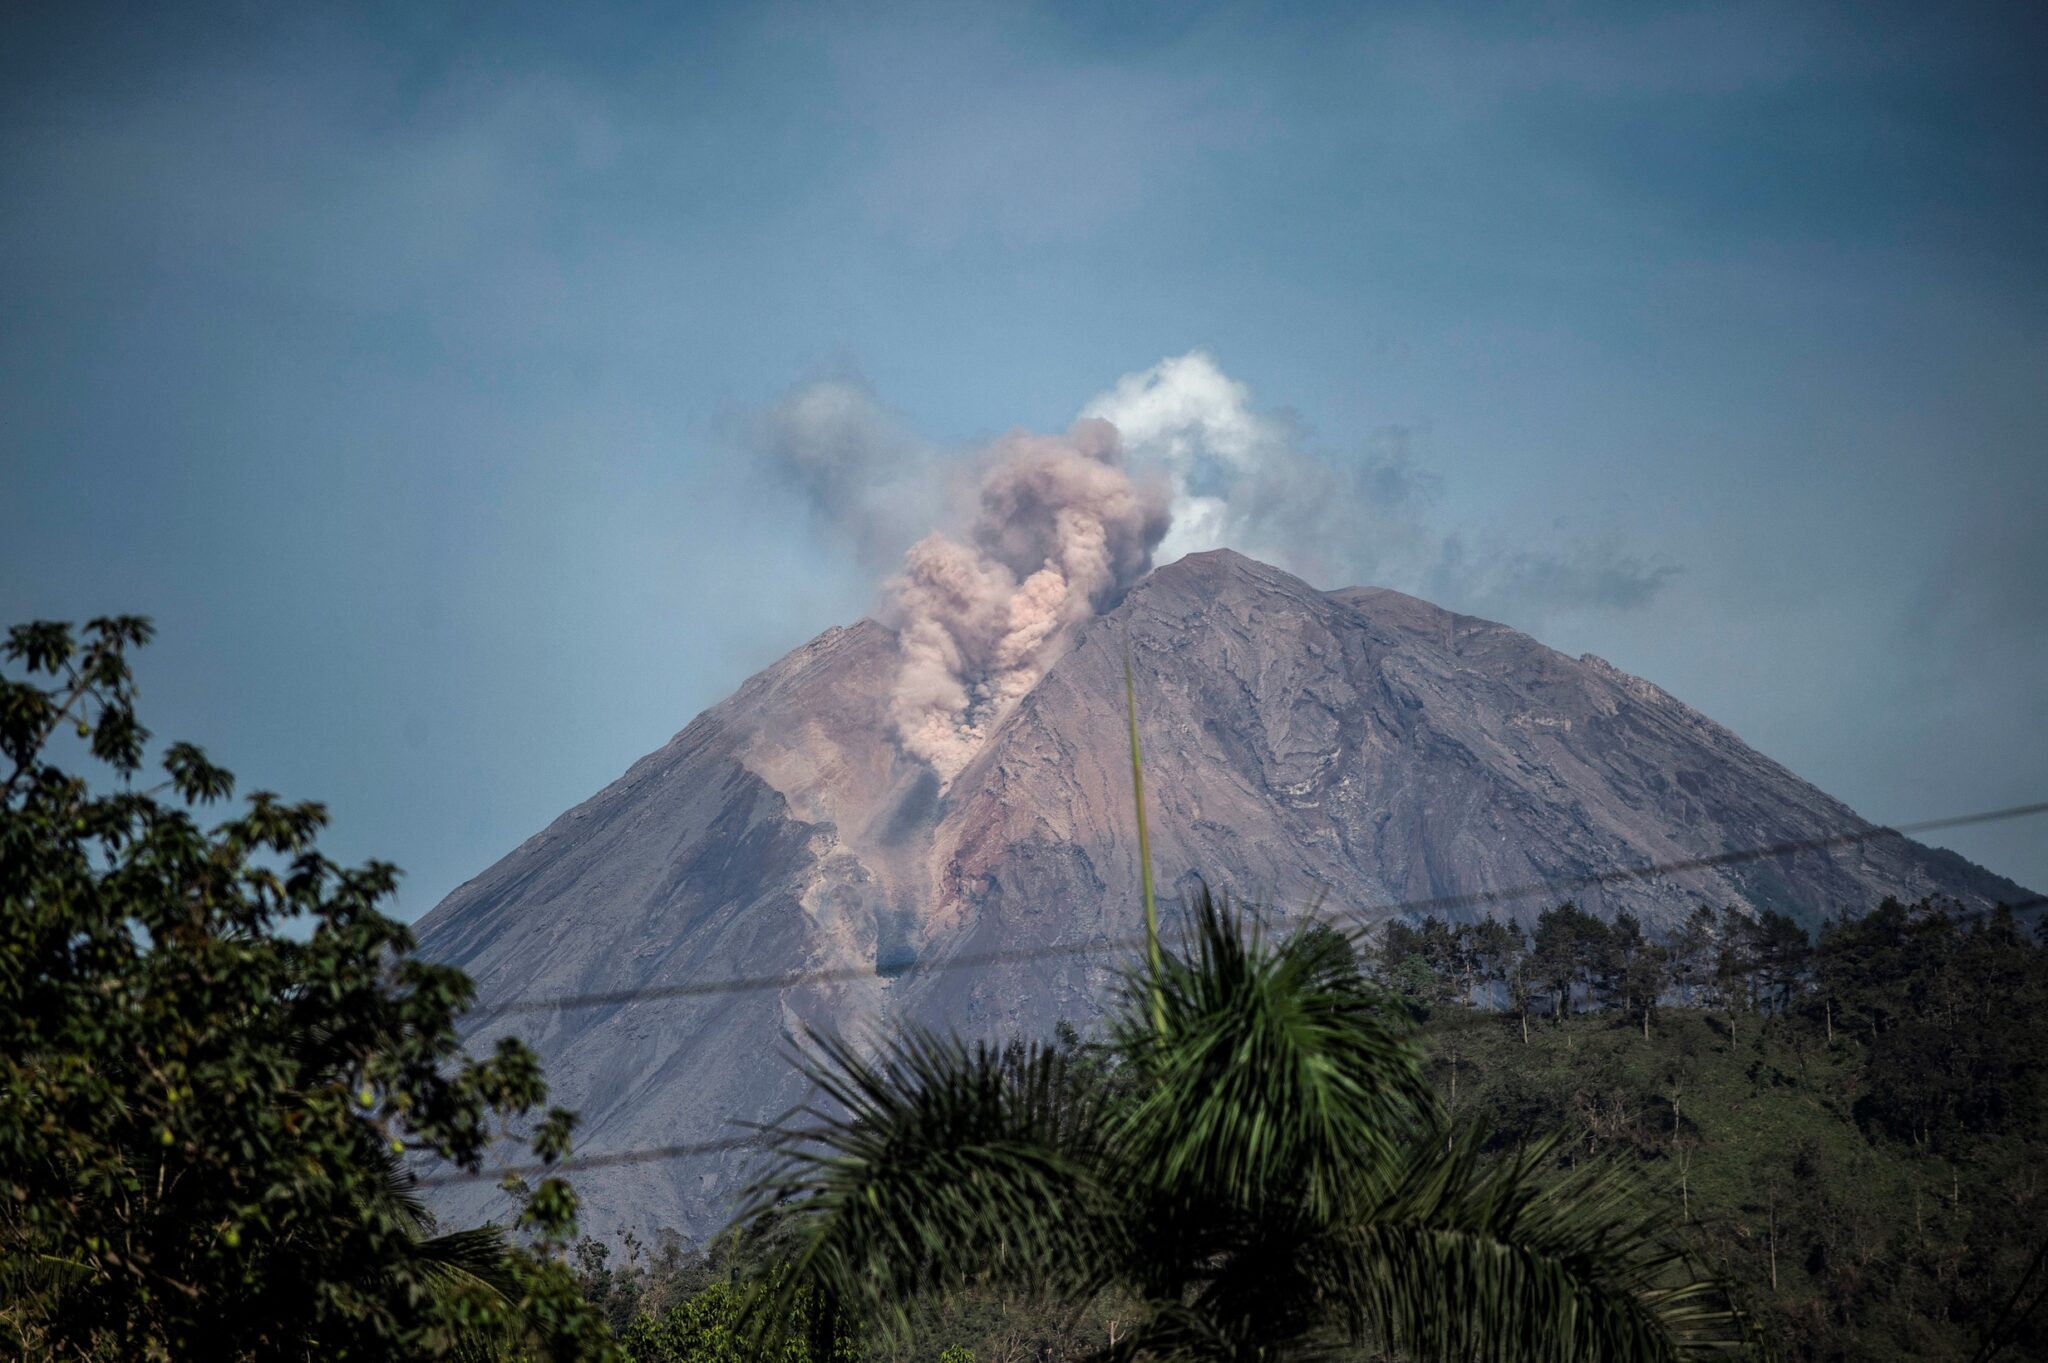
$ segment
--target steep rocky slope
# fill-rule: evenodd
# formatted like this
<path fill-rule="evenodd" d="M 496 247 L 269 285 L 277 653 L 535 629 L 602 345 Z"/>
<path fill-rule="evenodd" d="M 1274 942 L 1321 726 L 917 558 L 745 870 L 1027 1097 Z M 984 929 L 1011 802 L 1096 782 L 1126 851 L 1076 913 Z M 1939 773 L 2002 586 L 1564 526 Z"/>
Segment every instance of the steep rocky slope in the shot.
<path fill-rule="evenodd" d="M 476 1039 L 513 1030 L 541 1048 L 559 1097 L 584 1114 L 579 1154 L 714 1141 L 803 1097 L 781 1054 L 785 1038 L 813 1026 L 854 1030 L 912 1019 L 986 1032 L 1035 1031 L 1095 1014 L 1122 955 L 1030 951 L 1126 940 L 1139 922 L 1121 671 L 1126 643 L 1136 668 L 1157 870 L 1167 886 L 1194 873 L 1283 913 L 1310 906 L 1371 921 L 1419 900 L 1531 919 L 1561 894 L 1481 898 L 1538 883 L 1866 829 L 1855 814 L 1658 688 L 1591 657 L 1570 659 L 1513 630 L 1378 588 L 1325 592 L 1241 556 L 1218 551 L 1158 569 L 1076 639 L 947 787 L 897 749 L 886 716 L 895 638 L 872 620 L 828 632 L 775 664 L 423 918 L 422 949 L 475 975 L 484 1004 L 666 987 L 704 980 L 828 969 L 831 982 L 486 1017 Z M 1582 905 L 1667 926 L 1700 902 L 1778 908 L 1806 918 L 1934 892 L 1982 903 L 2026 892 L 1952 854 L 1889 838 L 1569 890 Z M 591 1230 L 716 1229 L 744 1172 L 742 1152 L 606 1167 L 579 1176 Z M 443 1205 L 460 1218 L 498 1211 L 497 1194 L 471 1185 L 450 1190 Z M 973 969 L 930 969 L 950 958 L 996 952 L 1027 957 Z"/>

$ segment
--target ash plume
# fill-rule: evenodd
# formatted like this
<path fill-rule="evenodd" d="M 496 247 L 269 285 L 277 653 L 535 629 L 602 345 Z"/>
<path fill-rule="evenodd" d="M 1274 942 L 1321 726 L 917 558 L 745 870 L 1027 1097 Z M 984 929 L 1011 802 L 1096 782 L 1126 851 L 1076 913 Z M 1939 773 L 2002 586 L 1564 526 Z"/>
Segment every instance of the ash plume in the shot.
<path fill-rule="evenodd" d="M 1084 418 L 1061 437 L 1016 431 L 993 443 L 982 462 L 975 515 L 963 539 L 935 532 L 910 547 L 899 575 L 889 582 L 889 615 L 898 632 L 901 662 L 891 702 L 892 719 L 906 751 L 928 763 L 943 782 L 958 774 L 992 726 L 1031 688 L 1063 650 L 1072 627 L 1104 608 L 1150 569 L 1153 552 L 1169 529 L 1171 489 L 1162 477 L 1135 477 L 1122 466 L 1119 433 L 1106 421 Z"/>
<path fill-rule="evenodd" d="M 942 519 L 951 483 L 939 448 L 918 435 L 902 417 L 885 407 L 858 376 L 826 378 L 798 386 L 755 417 L 745 437 L 748 446 L 774 480 L 798 494 L 807 505 L 814 524 L 831 539 L 850 550 L 862 567 L 879 574 L 900 558 L 906 546 Z"/>
<path fill-rule="evenodd" d="M 1474 614 L 1524 622 L 1558 612 L 1638 609 L 1670 584 L 1676 567 L 1631 550 L 1621 535 L 1560 524 L 1533 542 L 1526 529 L 1444 528 L 1434 515 L 1439 479 L 1412 456 L 1406 431 L 1387 427 L 1344 457 L 1319 453 L 1292 417 L 1266 410 L 1205 351 L 1195 350 L 1123 376 L 1083 407 L 1080 420 L 1062 437 L 1014 431 L 969 460 L 918 434 L 855 378 L 826 379 L 794 390 L 756 422 L 752 443 L 773 477 L 805 499 L 817 528 L 872 569 L 902 565 L 884 584 L 881 613 L 899 632 L 902 662 L 891 700 L 891 718 L 903 748 L 950 782 L 990 730 L 1064 651 L 1074 626 L 1116 600 L 1154 564 L 1211 548 L 1229 547 L 1318 583 L 1392 586 Z M 964 529 L 915 537 L 933 524 Z"/>

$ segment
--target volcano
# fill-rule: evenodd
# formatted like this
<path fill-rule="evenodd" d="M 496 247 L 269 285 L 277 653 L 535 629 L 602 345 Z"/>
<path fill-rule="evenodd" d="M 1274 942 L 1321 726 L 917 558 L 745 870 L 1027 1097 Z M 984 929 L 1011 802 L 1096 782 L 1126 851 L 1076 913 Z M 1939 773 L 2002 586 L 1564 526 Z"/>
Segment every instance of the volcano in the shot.
<path fill-rule="evenodd" d="M 1514 630 L 1380 588 L 1321 589 L 1237 554 L 1218 550 L 1153 570 L 1108 611 L 1083 623 L 1034 686 L 996 719 L 949 782 L 901 748 L 889 715 L 898 639 L 875 620 L 830 630 L 773 665 L 435 908 L 417 927 L 422 954 L 467 969 L 481 991 L 475 1045 L 516 1033 L 539 1049 L 557 1099 L 582 1113 L 576 1152 L 586 1157 L 721 1141 L 802 1101 L 785 1041 L 810 1029 L 862 1030 L 918 1022 L 980 1035 L 1046 1035 L 1061 1018 L 1085 1027 L 1111 991 L 1141 920 L 1122 675 L 1127 648 L 1135 674 L 1155 869 L 1169 889 L 1199 877 L 1282 918 L 1307 911 L 1368 922 L 1425 910 L 1529 919 L 1566 897 L 1603 916 L 1630 910 L 1656 932 L 1703 904 L 1784 911 L 1809 924 L 1892 897 L 2019 902 L 2027 891 L 1961 858 L 1894 835 L 1839 841 L 1873 826 L 1656 686 L 1589 656 L 1569 658 Z M 697 1239 L 724 1224 L 750 1155 L 728 1150 L 595 1168 L 576 1175 L 587 1231 L 605 1237 L 668 1228 Z M 505 1214 L 503 1195 L 482 1183 L 444 1189 L 440 1210 L 463 1223 Z M 761 987 L 705 995 L 676 991 L 734 977 L 766 978 Z M 1807 843 L 1771 857 L 1715 861 L 1726 852 Z M 553 1008 L 543 1001 L 593 994 L 610 1001 Z M 1615 874 L 1677 862 L 1663 875 Z"/>

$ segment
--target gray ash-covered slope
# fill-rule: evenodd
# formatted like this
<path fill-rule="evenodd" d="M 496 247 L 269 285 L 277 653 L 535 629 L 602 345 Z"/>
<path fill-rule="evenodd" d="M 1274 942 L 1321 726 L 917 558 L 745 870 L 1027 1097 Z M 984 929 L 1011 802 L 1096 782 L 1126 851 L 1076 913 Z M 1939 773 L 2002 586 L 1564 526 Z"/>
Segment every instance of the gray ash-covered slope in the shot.
<path fill-rule="evenodd" d="M 784 1042 L 808 1027 L 857 1031 L 914 1019 L 982 1033 L 1039 1032 L 1096 1015 L 1123 956 L 1058 954 L 976 969 L 898 971 L 905 962 L 1127 939 L 1140 923 L 1121 670 L 1126 639 L 1136 670 L 1156 866 L 1169 886 L 1190 873 L 1275 909 L 1387 917 L 1390 904 L 1451 899 L 1527 920 L 1561 897 L 1668 927 L 1701 902 L 1786 910 L 1808 922 L 1895 896 L 1949 895 L 1977 905 L 2026 892 L 1961 858 L 1894 837 L 1539 895 L 1481 900 L 1496 891 L 1868 828 L 1854 813 L 1659 689 L 1593 658 L 1568 658 L 1515 631 L 1378 588 L 1325 592 L 1233 553 L 1218 551 L 1159 568 L 1077 638 L 947 788 L 896 748 L 887 718 L 895 638 L 872 620 L 830 631 L 767 669 L 606 788 L 452 895 L 418 925 L 423 951 L 476 977 L 483 1005 L 826 969 L 833 982 L 500 1017 L 474 1039 L 515 1031 L 539 1046 L 558 1099 L 582 1112 L 579 1155 L 718 1141 L 803 1099 Z M 716 1230 L 744 1173 L 745 1154 L 731 1153 L 593 1169 L 578 1176 L 591 1231 Z M 452 1191 L 443 1208 L 463 1218 L 502 1212 L 496 1193 L 475 1185 Z"/>

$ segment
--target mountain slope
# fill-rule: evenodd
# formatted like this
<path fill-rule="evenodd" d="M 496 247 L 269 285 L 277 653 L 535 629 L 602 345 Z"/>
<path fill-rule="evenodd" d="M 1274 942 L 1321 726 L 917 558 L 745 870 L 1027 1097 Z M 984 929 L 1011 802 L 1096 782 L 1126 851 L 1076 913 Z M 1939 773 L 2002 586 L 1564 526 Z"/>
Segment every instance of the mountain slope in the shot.
<path fill-rule="evenodd" d="M 579 1154 L 713 1141 L 802 1100 L 779 1047 L 793 1033 L 920 1021 L 982 1032 L 1039 1031 L 1093 1014 L 1124 954 L 1051 954 L 968 970 L 915 970 L 959 955 L 1112 944 L 1138 927 L 1121 666 L 1126 641 L 1136 669 L 1157 870 L 1166 886 L 1193 873 L 1283 912 L 1308 906 L 1377 920 L 1405 901 L 1476 898 L 1538 883 L 1868 828 L 1854 813 L 1657 688 L 1591 657 L 1572 660 L 1515 631 L 1378 588 L 1325 592 L 1232 553 L 1218 551 L 1155 570 L 1112 611 L 1092 621 L 947 787 L 898 751 L 886 719 L 896 642 L 874 621 L 830 631 L 783 659 L 435 909 L 419 925 L 422 950 L 477 977 L 483 1004 L 817 970 L 836 972 L 829 983 L 487 1018 L 476 1039 L 514 1030 L 540 1047 L 560 1099 L 584 1114 Z M 1783 909 L 1805 919 L 1938 892 L 1981 903 L 2026 892 L 1952 854 L 1890 838 L 1583 889 L 1569 895 L 1603 915 L 1630 908 L 1655 928 L 1703 902 Z M 607 1168 L 579 1176 L 591 1230 L 716 1229 L 744 1172 L 737 1152 Z M 445 1209 L 472 1217 L 502 1206 L 483 1186 L 454 1189 Z M 1530 919 L 1562 894 L 1500 898 L 1494 911 Z"/>

